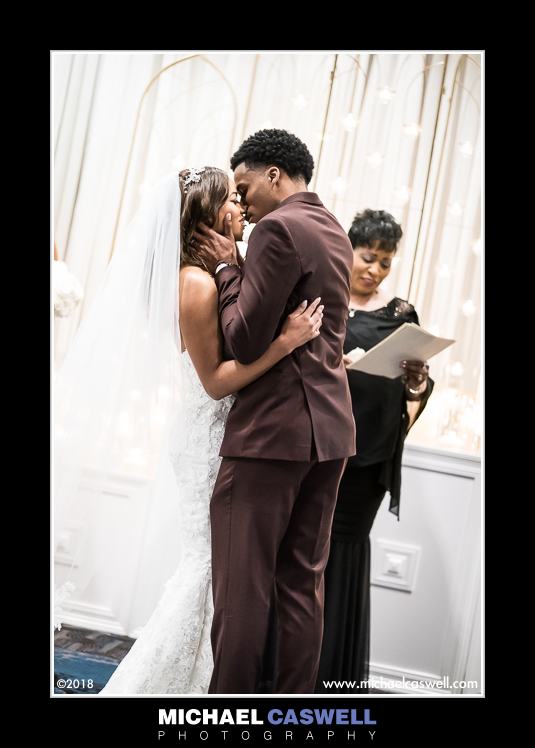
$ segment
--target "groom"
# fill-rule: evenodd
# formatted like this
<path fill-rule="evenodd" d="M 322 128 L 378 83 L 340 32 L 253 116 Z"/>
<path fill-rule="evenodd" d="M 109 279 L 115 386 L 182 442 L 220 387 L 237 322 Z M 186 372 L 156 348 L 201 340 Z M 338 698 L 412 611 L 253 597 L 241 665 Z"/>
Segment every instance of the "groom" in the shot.
<path fill-rule="evenodd" d="M 319 296 L 325 308 L 320 335 L 285 358 L 264 375 L 238 392 L 228 418 L 220 454 L 223 458 L 211 501 L 211 518 L 214 615 L 211 637 L 215 663 L 209 693 L 256 693 L 267 634 L 272 588 L 275 583 L 278 638 L 274 693 L 314 693 L 323 633 L 323 573 L 328 558 L 331 526 L 339 482 L 348 456 L 355 454 L 355 429 L 346 374 L 342 359 L 353 254 L 346 232 L 313 192 L 306 191 L 315 165 L 307 147 L 296 137 L 283 130 L 261 130 L 244 141 L 231 160 L 237 189 L 247 210 L 247 219 L 257 224 L 250 237 L 245 265 L 238 267 L 234 240 L 203 227 L 196 238 L 208 270 L 214 274 L 219 296 L 219 314 L 226 356 L 247 365 L 260 357 L 280 331 L 285 318 L 304 299 L 310 301 Z"/>

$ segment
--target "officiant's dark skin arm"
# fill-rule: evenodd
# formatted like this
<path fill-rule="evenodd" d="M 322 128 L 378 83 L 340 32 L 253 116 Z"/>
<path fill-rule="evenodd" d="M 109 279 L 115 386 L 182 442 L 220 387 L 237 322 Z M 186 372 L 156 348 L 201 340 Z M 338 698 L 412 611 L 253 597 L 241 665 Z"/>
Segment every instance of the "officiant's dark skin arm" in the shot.
<path fill-rule="evenodd" d="M 219 293 L 219 313 L 221 328 L 227 347 L 235 358 L 243 364 L 248 364 L 257 359 L 266 351 L 275 336 L 289 298 L 302 274 L 301 264 L 289 232 L 282 219 L 266 215 L 256 226 L 249 242 L 246 261 L 246 274 L 235 264 L 220 270 L 214 277 Z M 235 263 L 233 241 L 228 235 L 223 236 L 201 224 L 194 236 L 197 241 L 197 249 L 208 270 L 213 273 L 220 262 Z"/>
<path fill-rule="evenodd" d="M 244 365 L 235 360 L 223 360 L 221 335 L 219 330 L 217 290 L 213 279 L 209 274 L 197 267 L 184 267 L 180 272 L 180 324 L 183 346 L 187 349 L 205 390 L 210 397 L 217 400 L 236 392 L 260 377 L 296 348 L 317 336 L 322 322 L 323 308 L 318 297 L 308 307 L 303 303 L 288 317 L 279 336 L 271 343 L 266 352 L 251 364 Z"/>

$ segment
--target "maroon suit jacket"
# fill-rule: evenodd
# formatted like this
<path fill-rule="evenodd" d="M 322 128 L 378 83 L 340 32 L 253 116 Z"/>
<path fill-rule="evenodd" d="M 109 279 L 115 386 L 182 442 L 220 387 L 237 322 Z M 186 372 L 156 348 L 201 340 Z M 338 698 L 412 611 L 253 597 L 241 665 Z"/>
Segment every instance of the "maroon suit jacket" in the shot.
<path fill-rule="evenodd" d="M 235 266 L 225 267 L 215 275 L 219 296 L 219 312 L 226 356 L 247 365 L 260 357 L 278 335 L 287 316 L 303 300 L 311 301 L 320 295 L 325 308 L 320 335 L 284 358 L 263 376 L 238 392 L 229 414 L 220 456 L 309 461 L 314 456 L 313 445 L 320 462 L 355 455 L 355 427 L 347 377 L 342 358 L 346 326 L 353 252 L 348 236 L 334 216 L 325 208 L 315 193 L 301 191 L 284 200 L 279 207 L 260 220 L 251 234 L 243 270 Z"/>

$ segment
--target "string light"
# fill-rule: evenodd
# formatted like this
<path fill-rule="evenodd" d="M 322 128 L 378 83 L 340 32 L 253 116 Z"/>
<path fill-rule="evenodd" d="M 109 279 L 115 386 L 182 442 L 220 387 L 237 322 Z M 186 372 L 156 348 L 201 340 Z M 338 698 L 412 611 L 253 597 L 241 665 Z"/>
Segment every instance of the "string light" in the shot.
<path fill-rule="evenodd" d="M 356 118 L 354 114 L 350 112 L 342 119 L 342 123 L 345 130 L 349 132 L 353 131 L 357 126 L 359 122 L 358 118 Z"/>
<path fill-rule="evenodd" d="M 419 136 L 422 131 L 421 126 L 416 123 L 412 122 L 413 123 L 407 123 L 403 125 L 403 132 L 407 135 L 415 138 Z"/>
<path fill-rule="evenodd" d="M 304 95 L 300 93 L 292 100 L 295 108 L 299 110 L 303 110 L 308 105 L 308 101 L 304 96 Z"/>
<path fill-rule="evenodd" d="M 383 104 L 389 104 L 394 97 L 396 93 L 388 86 L 384 86 L 378 90 L 378 95 Z"/>
<path fill-rule="evenodd" d="M 457 217 L 461 215 L 462 215 L 463 209 L 461 205 L 457 202 L 453 203 L 448 204 L 448 208 L 447 209 L 450 214 Z"/>
<path fill-rule="evenodd" d="M 469 317 L 474 315 L 477 310 L 475 303 L 470 299 L 465 301 L 462 307 L 462 312 L 464 316 Z"/>
<path fill-rule="evenodd" d="M 473 154 L 473 146 L 471 142 L 467 141 L 460 143 L 459 149 L 462 155 L 466 158 L 470 158 Z"/>
<path fill-rule="evenodd" d="M 404 185 L 400 185 L 393 193 L 395 198 L 401 205 L 405 205 L 410 199 L 411 191 L 408 186 Z"/>

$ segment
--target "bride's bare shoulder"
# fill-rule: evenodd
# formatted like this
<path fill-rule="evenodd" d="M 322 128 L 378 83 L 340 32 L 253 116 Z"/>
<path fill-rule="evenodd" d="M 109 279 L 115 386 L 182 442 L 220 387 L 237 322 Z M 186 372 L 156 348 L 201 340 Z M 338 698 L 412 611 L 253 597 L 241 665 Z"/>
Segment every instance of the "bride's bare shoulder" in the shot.
<path fill-rule="evenodd" d="M 180 269 L 179 276 L 181 304 L 185 303 L 187 304 L 202 301 L 206 302 L 217 297 L 217 289 L 213 278 L 207 272 L 200 268 L 195 266 L 185 266 Z"/>
<path fill-rule="evenodd" d="M 208 290 L 216 291 L 215 283 L 211 275 L 201 268 L 196 266 L 185 266 L 180 269 L 179 277 L 181 287 L 186 288 L 191 288 L 197 290 L 204 288 Z"/>

